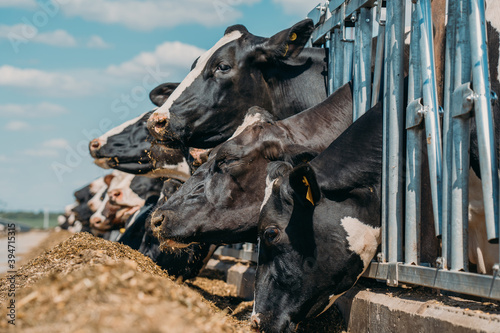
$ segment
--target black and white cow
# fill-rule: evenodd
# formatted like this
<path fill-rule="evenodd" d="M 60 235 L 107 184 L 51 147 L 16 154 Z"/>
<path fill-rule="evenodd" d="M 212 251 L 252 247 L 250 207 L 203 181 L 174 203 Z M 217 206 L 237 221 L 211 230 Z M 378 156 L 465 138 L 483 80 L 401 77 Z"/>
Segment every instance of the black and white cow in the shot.
<path fill-rule="evenodd" d="M 244 26 L 238 25 L 228 27 L 222 39 L 198 59 L 191 71 L 161 107 L 153 113 L 148 122 L 148 128 L 153 136 L 168 145 L 173 141 L 181 141 L 185 146 L 201 148 L 211 148 L 227 140 L 243 122 L 247 110 L 253 106 L 259 106 L 269 111 L 278 119 L 283 119 L 319 103 L 327 97 L 326 79 L 327 67 L 325 49 L 315 48 L 304 48 L 313 30 L 312 20 L 303 20 L 290 28 L 282 31 L 269 38 L 258 37 L 248 32 Z"/>
<path fill-rule="evenodd" d="M 321 103 L 296 115 L 280 121 L 273 122 L 265 110 L 258 108 L 252 108 L 241 127 L 234 133 L 234 137 L 213 149 L 207 162 L 201 166 L 167 202 L 156 209 L 152 215 L 152 221 L 156 235 L 171 246 L 182 246 L 177 243 L 205 242 L 214 244 L 246 242 L 255 242 L 257 235 L 257 221 L 266 183 L 265 172 L 267 164 L 275 160 L 306 159 L 322 151 L 352 123 L 352 92 L 350 84 L 346 84 Z"/>
<path fill-rule="evenodd" d="M 100 233 L 125 227 L 127 220 L 139 211 L 144 205 L 148 197 L 160 192 L 163 184 L 163 180 L 156 178 L 151 178 L 125 173 L 120 171 L 114 170 L 112 174 L 113 178 L 108 180 L 108 185 L 105 196 L 99 207 L 90 219 L 91 227 L 95 230 Z"/>
<path fill-rule="evenodd" d="M 315 316 L 326 310 L 336 298 L 353 286 L 367 267 L 376 253 L 380 241 L 382 154 L 382 126 L 383 120 L 381 106 L 377 105 L 356 121 L 323 152 L 307 164 L 303 164 L 294 168 L 285 162 L 275 162 L 268 167 L 269 180 L 259 219 L 258 231 L 259 237 L 259 255 L 256 276 L 254 310 L 252 316 L 253 326 L 265 332 L 293 332 L 298 323 L 305 318 Z"/>

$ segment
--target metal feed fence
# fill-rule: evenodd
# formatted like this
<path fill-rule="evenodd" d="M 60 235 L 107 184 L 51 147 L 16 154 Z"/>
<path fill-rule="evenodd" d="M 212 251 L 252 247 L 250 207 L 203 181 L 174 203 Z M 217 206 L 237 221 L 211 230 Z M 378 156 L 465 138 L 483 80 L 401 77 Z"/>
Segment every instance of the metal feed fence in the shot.
<path fill-rule="evenodd" d="M 384 112 L 384 146 L 382 190 L 382 240 L 381 251 L 365 273 L 365 277 L 386 280 L 389 286 L 407 283 L 500 300 L 500 282 L 498 261 L 493 268 L 493 275 L 484 275 L 468 272 L 467 240 L 468 215 L 469 143 L 469 118 L 476 122 L 487 235 L 489 242 L 498 243 L 499 232 L 498 195 L 499 187 L 491 105 L 493 98 L 490 89 L 487 53 L 484 0 L 464 0 L 448 1 L 445 58 L 443 112 L 438 106 L 432 25 L 431 0 L 394 0 L 390 1 L 358 0 L 332 0 L 315 7 L 308 15 L 316 25 L 308 46 L 329 47 L 328 88 L 329 94 L 348 81 L 353 80 L 354 101 L 353 120 L 357 118 L 377 103 L 382 93 Z M 426 263 L 420 262 L 420 251 L 426 240 L 421 239 L 423 149 L 427 148 L 428 171 L 430 182 L 434 231 L 429 242 L 440 239 L 441 255 Z M 404 105 L 404 76 L 405 6 L 411 6 L 411 14 L 408 79 L 408 105 Z M 374 59 L 372 53 L 374 29 L 378 29 Z M 441 133 L 441 112 L 443 116 L 443 133 Z M 406 168 L 401 162 L 406 153 Z M 425 134 L 426 148 L 422 143 Z"/>

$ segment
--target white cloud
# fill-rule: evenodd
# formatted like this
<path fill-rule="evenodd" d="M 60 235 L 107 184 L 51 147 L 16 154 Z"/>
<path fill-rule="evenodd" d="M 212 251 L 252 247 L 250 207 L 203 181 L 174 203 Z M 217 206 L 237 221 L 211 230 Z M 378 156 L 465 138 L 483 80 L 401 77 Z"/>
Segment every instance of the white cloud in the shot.
<path fill-rule="evenodd" d="M 160 27 L 173 27 L 185 24 L 200 24 L 204 26 L 217 26 L 226 24 L 241 17 L 242 13 L 236 8 L 242 5 L 251 5 L 261 0 L 217 0 L 213 1 L 199 0 L 187 0 L 183 1 L 173 0 L 164 1 L 148 0 L 72 0 L 64 4 L 60 9 L 69 17 L 81 17 L 87 20 L 111 24 L 121 24 L 135 30 L 151 30 Z"/>
<path fill-rule="evenodd" d="M 53 149 L 28 149 L 21 152 L 25 155 L 35 157 L 56 157 L 59 155 L 57 151 Z"/>
<path fill-rule="evenodd" d="M 153 52 L 143 52 L 130 60 L 117 65 L 112 65 L 107 68 L 106 72 L 111 75 L 124 77 L 131 76 L 135 76 L 147 74 L 147 68 L 156 68 L 156 66 L 167 69 L 170 72 L 180 71 L 187 72 L 196 58 L 206 51 L 197 47 L 179 42 L 165 42 L 165 43 L 158 45 Z"/>
<path fill-rule="evenodd" d="M 315 7 L 319 4 L 324 4 L 326 1 L 318 0 L 273 0 L 273 2 L 281 6 L 286 14 L 303 15 L 304 19 L 308 13 Z"/>
<path fill-rule="evenodd" d="M 87 47 L 89 48 L 102 49 L 110 48 L 112 45 L 104 41 L 101 37 L 96 35 L 92 35 L 89 39 L 87 43 Z"/>
<path fill-rule="evenodd" d="M 86 95 L 90 94 L 93 89 L 92 85 L 89 81 L 80 80 L 70 75 L 56 72 L 51 72 L 34 69 L 24 69 L 6 65 L 0 67 L 0 86 L 7 86 L 28 89 L 28 92 L 33 92 L 42 93 L 49 96 L 63 96 L 68 97 Z"/>
<path fill-rule="evenodd" d="M 30 42 L 40 43 L 60 47 L 75 47 L 77 43 L 75 38 L 65 30 L 59 29 L 47 32 L 39 32 L 37 28 L 31 25 L 23 24 L 17 24 L 12 26 L 6 25 L 0 25 L 0 38 L 7 39 L 12 43 L 16 50 L 21 45 Z"/>
<path fill-rule="evenodd" d="M 0 7 L 7 7 L 24 8 L 31 9 L 36 8 L 37 5 L 35 0 L 0 0 Z"/>
<path fill-rule="evenodd" d="M 42 143 L 42 147 L 47 148 L 61 149 L 65 148 L 69 146 L 69 142 L 65 139 L 61 138 L 55 138 L 57 139 L 53 139 L 45 141 Z"/>
<path fill-rule="evenodd" d="M 25 122 L 19 121 L 10 121 L 5 125 L 5 129 L 9 131 L 22 131 L 27 130 L 31 128 L 29 124 Z"/>
<path fill-rule="evenodd" d="M 67 113 L 68 111 L 67 109 L 59 105 L 51 103 L 46 102 L 42 102 L 37 104 L 10 104 L 0 105 L 0 116 L 11 117 L 13 116 L 20 117 L 32 118 L 49 117 Z"/>

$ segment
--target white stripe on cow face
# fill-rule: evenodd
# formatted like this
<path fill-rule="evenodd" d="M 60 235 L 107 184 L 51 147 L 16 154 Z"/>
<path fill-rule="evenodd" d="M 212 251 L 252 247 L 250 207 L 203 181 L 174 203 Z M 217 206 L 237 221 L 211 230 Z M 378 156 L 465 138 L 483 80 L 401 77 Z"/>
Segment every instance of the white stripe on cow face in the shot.
<path fill-rule="evenodd" d="M 174 91 L 160 108 L 153 113 L 153 115 L 159 115 L 166 116 L 168 119 L 170 116 L 169 110 L 177 98 L 181 95 L 183 91 L 191 85 L 194 81 L 194 80 L 200 76 L 208 61 L 215 52 L 223 46 L 230 42 L 235 40 L 241 37 L 242 33 L 236 30 L 230 33 L 225 35 L 209 50 L 202 55 L 201 55 L 196 64 L 195 68 L 190 71 L 190 72 Z"/>
<path fill-rule="evenodd" d="M 101 144 L 101 147 L 105 145 L 107 143 L 107 139 L 112 136 L 121 133 L 124 129 L 133 124 L 137 123 L 146 113 L 151 112 L 149 111 L 142 114 L 137 117 L 127 121 L 116 127 L 110 130 L 98 138 Z"/>
<path fill-rule="evenodd" d="M 90 183 L 90 186 L 89 191 L 92 192 L 90 193 L 95 195 L 96 193 L 100 191 L 105 187 L 107 186 L 105 182 L 104 181 L 104 177 L 101 177 L 97 179 Z"/>
<path fill-rule="evenodd" d="M 228 140 L 230 140 L 234 138 L 240 134 L 248 127 L 260 122 L 264 122 L 262 113 L 256 113 L 249 115 L 247 114 L 244 119 L 243 123 L 238 127 L 234 133 Z"/>
<path fill-rule="evenodd" d="M 132 181 L 136 175 L 120 172 L 120 174 L 112 179 L 109 187 L 107 190 L 108 195 L 114 190 L 120 190 L 122 193 L 122 198 L 115 203 L 119 205 L 132 207 L 137 206 L 143 207 L 145 200 L 139 197 L 130 187 Z"/>
<path fill-rule="evenodd" d="M 347 239 L 349 246 L 349 250 L 350 250 L 358 254 L 363 262 L 364 271 L 368 266 L 375 253 L 380 242 L 380 228 L 375 228 L 363 223 L 356 218 L 346 216 L 340 221 L 347 234 Z"/>
<path fill-rule="evenodd" d="M 266 205 L 269 200 L 271 196 L 273 187 L 275 183 L 277 180 L 277 178 L 273 180 L 270 179 L 268 175 L 266 178 L 266 182 L 265 195 L 262 203 L 260 209 L 261 212 L 263 208 Z"/>
<path fill-rule="evenodd" d="M 486 6 L 485 15 L 486 21 L 490 22 L 490 24 L 498 31 L 496 32 L 500 34 L 500 7 L 496 2 L 499 0 L 487 0 L 486 2 Z M 490 64 L 490 66 L 497 66 L 497 76 L 496 80 L 500 82 L 500 59 L 497 64 Z M 500 53 L 500 44 L 498 52 Z"/>

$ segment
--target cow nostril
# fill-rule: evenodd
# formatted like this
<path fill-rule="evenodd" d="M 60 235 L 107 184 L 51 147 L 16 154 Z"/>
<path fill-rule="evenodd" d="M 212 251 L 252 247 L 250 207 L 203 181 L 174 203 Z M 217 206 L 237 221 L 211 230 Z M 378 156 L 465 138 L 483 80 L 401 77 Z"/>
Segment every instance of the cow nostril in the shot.
<path fill-rule="evenodd" d="M 90 142 L 90 147 L 92 150 L 96 150 L 100 148 L 101 144 L 99 140 L 97 139 L 95 139 Z"/>
<path fill-rule="evenodd" d="M 253 314 L 251 317 L 251 327 L 255 329 L 259 329 L 260 325 L 260 319 L 258 314 Z"/>
<path fill-rule="evenodd" d="M 160 227 L 164 219 L 164 218 L 163 214 L 154 214 L 151 219 L 151 223 L 154 229 Z"/>
<path fill-rule="evenodd" d="M 160 119 L 156 121 L 154 127 L 156 132 L 160 132 L 162 130 L 166 128 L 167 123 L 166 119 Z"/>

